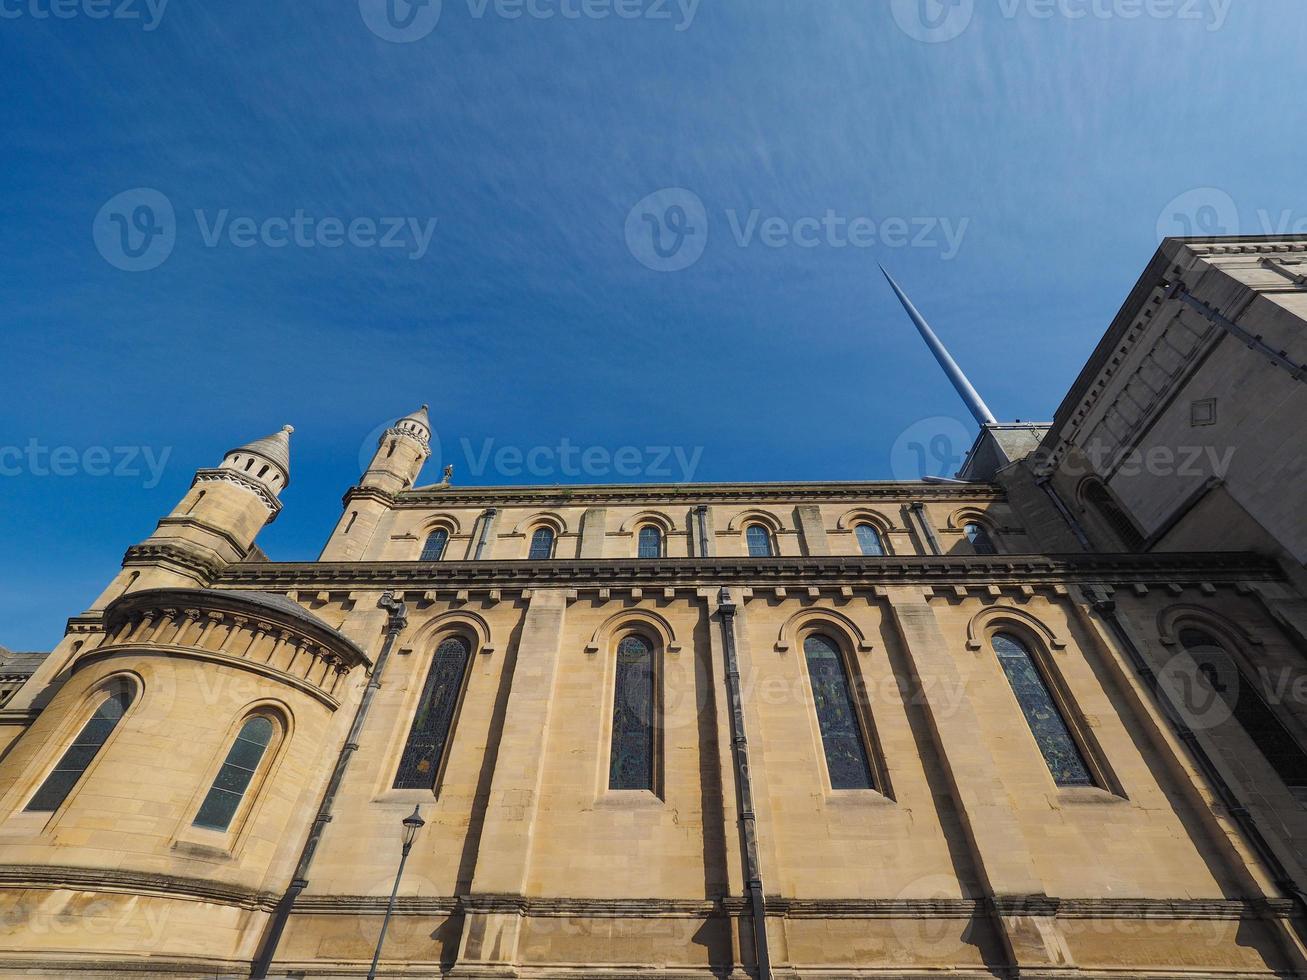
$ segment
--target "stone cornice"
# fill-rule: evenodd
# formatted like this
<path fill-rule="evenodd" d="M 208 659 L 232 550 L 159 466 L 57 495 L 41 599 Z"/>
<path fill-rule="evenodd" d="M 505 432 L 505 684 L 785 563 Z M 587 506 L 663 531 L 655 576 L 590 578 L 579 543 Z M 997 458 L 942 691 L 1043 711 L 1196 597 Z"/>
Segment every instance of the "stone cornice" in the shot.
<path fill-rule="evenodd" d="M 965 918 L 980 914 L 1036 916 L 1089 919 L 1235 920 L 1290 917 L 1294 911 L 1294 903 L 1288 899 L 1167 899 L 1133 898 L 1068 899 L 1039 895 L 1019 895 L 970 899 L 792 899 L 771 896 L 767 898 L 768 913 L 789 918 L 906 918 L 922 919 Z M 747 907 L 747 899 L 734 897 L 721 900 L 727 912 L 743 912 Z"/>
<path fill-rule="evenodd" d="M 163 980 L 176 980 L 180 977 L 214 980 L 241 980 L 249 974 L 248 960 L 234 960 L 196 956 L 189 958 L 161 956 L 153 953 L 147 958 L 137 955 L 100 952 L 80 954 L 62 951 L 55 955 L 28 953 L 17 954 L 0 953 L 0 961 L 6 969 L 8 976 L 84 976 L 91 980 L 101 980 L 105 977 L 137 980 L 142 977 L 156 975 Z M 357 975 L 340 973 L 335 975 L 348 976 Z"/>
<path fill-rule="evenodd" d="M 416 432 L 401 428 L 396 425 L 388 428 L 384 431 L 383 435 L 379 440 L 379 446 L 384 440 L 386 436 L 404 437 L 415 442 L 422 448 L 425 458 L 429 457 L 431 453 L 429 445 L 429 439 L 421 436 Z"/>
<path fill-rule="evenodd" d="M 1231 236 L 1184 240 L 1184 246 L 1198 255 L 1259 255 L 1297 253 L 1307 252 L 1307 239 L 1298 233 L 1293 235 L 1249 237 Z"/>
<path fill-rule="evenodd" d="M 279 499 L 270 493 L 266 485 L 238 470 L 222 468 L 211 468 L 196 470 L 192 486 L 205 482 L 216 481 L 223 481 L 232 483 L 255 494 L 270 511 L 265 523 L 272 523 L 281 511 L 282 505 Z"/>
<path fill-rule="evenodd" d="M 202 613 L 214 623 L 244 628 L 251 623 L 264 633 L 280 630 L 315 658 L 341 673 L 359 665 L 371 668 L 371 659 L 358 645 L 293 601 L 282 596 L 200 589 L 156 588 L 127 593 L 107 605 L 102 622 L 109 639 L 90 653 L 103 654 L 116 647 L 140 644 L 143 640 L 122 635 L 129 628 L 134 628 L 144 620 L 154 624 L 177 619 L 178 611 L 193 610 L 197 620 Z M 173 640 L 168 646 L 178 646 Z"/>
<path fill-rule="evenodd" d="M 342 915 L 384 914 L 388 903 L 388 896 L 374 896 L 319 894 L 305 894 L 298 896 L 295 905 L 295 914 L 338 914 Z M 418 915 L 449 915 L 461 910 L 463 906 L 457 896 L 403 896 L 396 899 L 395 910 L 403 914 Z"/>
<path fill-rule="evenodd" d="M 133 565 L 156 565 L 174 568 L 183 572 L 194 575 L 204 581 L 210 581 L 223 566 L 219 560 L 209 561 L 190 551 L 170 544 L 154 544 L 147 543 L 134 545 L 128 548 L 121 563 L 125 567 Z"/>
<path fill-rule="evenodd" d="M 1043 915 L 1070 918 L 1131 919 L 1239 920 L 1293 915 L 1293 903 L 1287 899 L 1166 899 L 1132 898 L 1069 899 L 1038 895 L 973 899 L 797 899 L 769 895 L 768 913 L 791 918 L 961 918 L 992 911 L 1002 915 Z M 440 915 L 513 912 L 533 916 L 702 918 L 743 912 L 748 900 L 734 895 L 711 899 L 614 899 L 475 894 L 458 896 L 399 896 L 394 909 L 400 915 Z M 124 893 L 214 902 L 268 912 L 277 904 L 277 894 L 206 879 L 118 869 L 49 865 L 0 865 L 0 887 L 67 889 L 90 892 Z M 311 893 L 300 896 L 296 913 L 329 914 L 384 914 L 387 897 Z"/>
<path fill-rule="evenodd" d="M 411 490 L 389 497 L 397 508 L 524 505 L 546 507 L 574 505 L 631 503 L 691 506 L 695 504 L 800 501 L 899 502 L 943 500 L 1002 500 L 1005 496 L 1001 487 L 993 484 L 938 484 L 923 482 L 863 481 L 855 482 L 632 484 L 507 487 L 445 487 L 438 490 Z M 347 497 L 360 493 L 360 488 L 354 488 Z"/>
<path fill-rule="evenodd" d="M 353 500 L 373 500 L 381 503 L 389 507 L 395 506 L 396 496 L 383 489 L 372 486 L 353 486 L 346 491 L 342 498 L 342 504 L 346 506 Z"/>
<path fill-rule="evenodd" d="M 251 910 L 271 911 L 278 901 L 279 895 L 207 879 L 101 867 L 91 868 L 55 865 L 11 865 L 0 865 L 0 887 L 26 887 L 149 895 L 218 902 Z"/>
<path fill-rule="evenodd" d="M 249 563 L 227 567 L 215 584 L 224 588 L 255 588 L 273 591 L 367 588 L 509 588 L 601 586 L 674 587 L 733 585 L 753 586 L 866 585 L 1001 583 L 1027 584 L 1087 582 L 1126 583 L 1226 583 L 1282 579 L 1282 572 L 1274 562 L 1259 556 L 1239 553 L 1172 553 L 1143 555 L 1125 554 L 1057 555 L 837 557 L 754 559 L 750 558 L 697 558 L 657 560 L 615 559 L 528 561 L 357 562 Z"/>
<path fill-rule="evenodd" d="M 205 534 L 211 535 L 219 538 L 227 544 L 235 554 L 243 554 L 248 550 L 230 531 L 198 520 L 188 514 L 180 516 L 167 516 L 159 520 L 158 524 L 160 528 L 167 527 L 185 527 L 196 528 Z"/>

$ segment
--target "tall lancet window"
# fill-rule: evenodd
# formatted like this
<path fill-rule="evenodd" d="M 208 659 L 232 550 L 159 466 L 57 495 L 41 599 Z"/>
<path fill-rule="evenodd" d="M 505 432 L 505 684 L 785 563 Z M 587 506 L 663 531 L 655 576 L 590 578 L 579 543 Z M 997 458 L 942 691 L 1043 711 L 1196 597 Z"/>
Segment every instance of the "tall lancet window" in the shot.
<path fill-rule="evenodd" d="M 1220 642 L 1207 632 L 1192 628 L 1179 630 L 1178 638 L 1195 663 L 1199 671 L 1286 785 L 1300 798 L 1307 794 L 1307 753 L 1267 704 L 1258 690 L 1238 667 Z"/>
<path fill-rule="evenodd" d="M 965 525 L 964 532 L 974 551 L 978 555 L 994 555 L 998 553 L 988 530 L 984 525 L 974 522 L 970 522 Z"/>
<path fill-rule="evenodd" d="M 1083 754 L 1073 738 L 1066 722 L 1049 689 L 1048 685 L 1025 644 L 1014 636 L 998 633 L 991 638 L 994 650 L 1053 778 L 1058 786 L 1092 786 L 1095 782 Z"/>
<path fill-rule="evenodd" d="M 226 831 L 235 815 L 275 733 L 274 723 L 265 716 L 255 716 L 246 721 L 241 728 L 193 822 L 194 826 Z"/>
<path fill-rule="evenodd" d="M 656 696 L 655 692 L 654 653 L 652 645 L 640 635 L 631 634 L 622 638 L 618 644 L 610 758 L 609 788 L 615 790 L 654 790 Z"/>
<path fill-rule="evenodd" d="M 851 692 L 849 679 L 843 656 L 835 642 L 823 635 L 815 634 L 806 637 L 803 644 L 830 781 L 833 789 L 867 789 L 874 788 L 865 738 Z"/>
<path fill-rule="evenodd" d="M 638 558 L 660 558 L 662 554 L 662 537 L 660 529 L 653 525 L 645 525 L 640 528 L 638 539 Z"/>
<path fill-rule="evenodd" d="M 443 528 L 437 528 L 430 533 L 425 541 L 420 560 L 425 561 L 439 561 L 442 557 L 449 539 L 449 531 Z"/>
<path fill-rule="evenodd" d="M 1126 549 L 1133 551 L 1143 550 L 1144 539 L 1128 516 L 1116 502 L 1103 484 L 1097 480 L 1090 480 L 1086 485 L 1084 491 L 1084 499 L 1092 505 L 1104 522 L 1108 524 Z"/>
<path fill-rule="evenodd" d="M 132 690 L 120 689 L 106 696 L 80 731 L 72 744 L 65 752 L 25 808 L 28 812 L 54 812 L 62 804 L 121 720 L 132 700 Z"/>
<path fill-rule="evenodd" d="M 445 756 L 470 657 L 470 646 L 462 637 L 450 636 L 440 643 L 432 660 L 393 785 L 397 789 L 432 789 Z"/>
<path fill-rule="evenodd" d="M 876 528 L 869 524 L 863 523 L 857 525 L 855 530 L 861 554 L 865 556 L 884 556 L 885 552 L 884 546 L 880 535 Z"/>
<path fill-rule="evenodd" d="M 553 556 L 555 534 L 553 529 L 547 526 L 543 526 L 536 529 L 532 536 L 528 556 L 528 560 L 546 560 Z"/>

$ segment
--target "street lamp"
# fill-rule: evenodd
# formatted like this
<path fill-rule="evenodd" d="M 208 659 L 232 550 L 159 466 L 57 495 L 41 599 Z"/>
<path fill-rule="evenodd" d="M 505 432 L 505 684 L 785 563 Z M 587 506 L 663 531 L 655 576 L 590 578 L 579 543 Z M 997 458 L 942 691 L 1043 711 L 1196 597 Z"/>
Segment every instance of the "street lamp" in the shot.
<path fill-rule="evenodd" d="M 415 805 L 413 813 L 402 820 L 403 831 L 402 853 L 393 888 L 387 906 L 371 966 L 366 980 L 375 980 L 378 964 L 403 871 L 408 856 L 417 833 L 425 824 L 419 813 L 419 807 Z"/>

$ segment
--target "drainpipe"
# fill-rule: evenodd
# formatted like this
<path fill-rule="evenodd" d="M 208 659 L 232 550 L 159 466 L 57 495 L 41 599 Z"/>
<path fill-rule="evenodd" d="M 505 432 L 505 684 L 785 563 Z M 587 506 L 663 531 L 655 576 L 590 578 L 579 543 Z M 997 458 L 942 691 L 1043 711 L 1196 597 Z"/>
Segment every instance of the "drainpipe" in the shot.
<path fill-rule="evenodd" d="M 1086 552 L 1093 552 L 1094 550 L 1083 528 L 1052 485 L 1048 476 L 1035 479 L 1036 484 L 1043 489 L 1068 525 L 1078 541 Z"/>
<path fill-rule="evenodd" d="M 942 549 L 926 514 L 924 504 L 918 501 L 909 505 L 912 512 L 916 517 L 928 545 L 932 549 L 932 553 L 937 556 L 942 554 Z"/>
<path fill-rule="evenodd" d="M 1113 600 L 1093 587 L 1085 586 L 1082 590 L 1094 609 L 1098 612 L 1126 653 L 1134 669 L 1161 708 L 1164 715 L 1222 804 L 1230 815 L 1269 873 L 1276 887 L 1292 898 L 1302 913 L 1307 913 L 1307 896 L 1294 880 L 1257 825 L 1256 820 L 1223 777 L 1212 759 L 1184 718 L 1117 616 Z"/>
<path fill-rule="evenodd" d="M 497 508 L 491 507 L 485 510 L 482 516 L 481 526 L 478 539 L 473 556 L 474 560 L 480 560 L 488 540 L 489 531 L 497 512 Z"/>
<path fill-rule="evenodd" d="M 744 848 L 746 884 L 749 892 L 755 951 L 759 980 L 772 980 L 766 928 L 766 907 L 758 856 L 756 818 L 753 810 L 752 795 L 737 655 L 734 637 L 734 619 L 737 607 L 726 587 L 720 590 L 718 601 L 724 644 L 734 757 L 735 776 L 739 798 L 741 834 Z"/>
<path fill-rule="evenodd" d="M 361 731 L 396 640 L 407 624 L 407 608 L 402 600 L 396 602 L 393 591 L 386 591 L 377 604 L 389 613 L 384 642 L 354 717 L 348 736 L 338 756 L 330 779 L 288 888 L 279 902 L 251 970 L 251 980 L 262 980 L 266 978 L 296 900 L 308 884 L 307 874 L 326 826 L 330 822 L 335 799 L 353 754 L 357 749 Z"/>

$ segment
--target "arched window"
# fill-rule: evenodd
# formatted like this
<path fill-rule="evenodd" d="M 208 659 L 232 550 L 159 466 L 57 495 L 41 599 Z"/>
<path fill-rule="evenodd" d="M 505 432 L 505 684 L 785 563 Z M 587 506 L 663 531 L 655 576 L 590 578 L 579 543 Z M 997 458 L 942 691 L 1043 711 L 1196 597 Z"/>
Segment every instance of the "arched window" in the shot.
<path fill-rule="evenodd" d="M 883 556 L 885 551 L 881 537 L 877 529 L 869 523 L 856 524 L 855 532 L 862 556 Z"/>
<path fill-rule="evenodd" d="M 662 535 L 660 529 L 654 525 L 645 525 L 640 528 L 638 538 L 638 557 L 643 559 L 648 558 L 662 558 Z"/>
<path fill-rule="evenodd" d="M 996 555 L 997 551 L 988 530 L 984 525 L 974 522 L 969 522 L 965 525 L 964 532 L 974 551 L 978 555 Z"/>
<path fill-rule="evenodd" d="M 262 715 L 249 718 L 242 726 L 193 822 L 193 826 L 226 831 L 230 825 L 275 733 L 274 722 Z"/>
<path fill-rule="evenodd" d="M 615 790 L 653 790 L 655 761 L 654 730 L 656 707 L 653 646 L 641 636 L 632 634 L 622 638 L 618 644 L 610 758 L 609 788 Z"/>
<path fill-rule="evenodd" d="M 814 697 L 816 711 L 832 789 L 863 789 L 874 788 L 864 734 L 851 694 L 849 680 L 843 656 L 835 642 L 823 635 L 813 634 L 804 639 L 804 651 Z"/>
<path fill-rule="evenodd" d="M 1193 659 L 1199 671 L 1226 705 L 1259 750 L 1289 788 L 1297 795 L 1307 792 L 1307 754 L 1239 668 L 1220 642 L 1210 634 L 1200 629 L 1187 628 L 1179 630 L 1178 639 Z"/>
<path fill-rule="evenodd" d="M 1043 676 L 1025 644 L 1011 634 L 997 633 L 992 638 L 993 647 L 1028 724 L 1056 784 L 1060 786 L 1091 786 L 1095 784 L 1083 754 L 1073 738 Z"/>
<path fill-rule="evenodd" d="M 553 557 L 555 532 L 550 526 L 541 526 L 536 529 L 532 536 L 529 550 L 528 559 L 533 560 L 544 560 Z"/>
<path fill-rule="evenodd" d="M 450 636 L 440 643 L 433 658 L 403 752 L 393 785 L 397 789 L 432 789 L 447 747 L 470 656 L 470 646 L 462 637 Z"/>
<path fill-rule="evenodd" d="M 1092 505 L 1099 516 L 1112 530 L 1126 549 L 1133 551 L 1143 550 L 1144 539 L 1123 509 L 1118 505 L 1104 485 L 1099 480 L 1089 480 L 1084 487 L 1083 497 L 1086 502 Z"/>
<path fill-rule="evenodd" d="M 24 809 L 30 812 L 53 812 L 62 804 L 124 715 L 132 700 L 132 690 L 125 688 L 110 693 L 101 703 Z"/>
<path fill-rule="evenodd" d="M 762 524 L 755 523 L 746 526 L 746 539 L 749 556 L 754 557 L 773 557 L 771 535 L 768 529 Z"/>
<path fill-rule="evenodd" d="M 449 539 L 449 531 L 444 528 L 436 528 L 430 532 L 425 541 L 420 560 L 425 561 L 439 561 L 442 557 Z"/>

